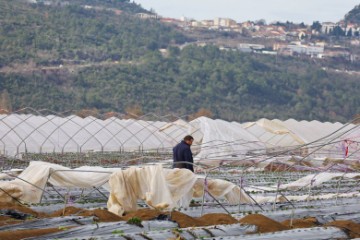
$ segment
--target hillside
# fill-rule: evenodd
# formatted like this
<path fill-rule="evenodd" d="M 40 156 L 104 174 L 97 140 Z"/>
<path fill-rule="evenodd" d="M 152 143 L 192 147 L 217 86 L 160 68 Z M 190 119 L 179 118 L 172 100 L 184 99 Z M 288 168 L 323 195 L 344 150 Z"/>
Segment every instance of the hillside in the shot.
<path fill-rule="evenodd" d="M 156 20 L 142 20 L 133 14 L 144 11 L 139 6 L 128 1 L 102 1 L 98 0 L 86 1 L 76 0 L 65 6 L 48 6 L 40 4 L 25 4 L 17 0 L 13 1 L 0 0 L 0 22 L 0 89 L 2 93 L 2 107 L 12 105 L 13 110 L 28 106 L 38 109 L 47 108 L 57 112 L 72 109 L 97 109 L 101 112 L 113 111 L 123 112 L 132 107 L 140 108 L 143 113 L 155 112 L 160 115 L 171 113 L 178 115 L 192 114 L 203 108 L 212 112 L 214 117 L 229 120 L 248 121 L 264 117 L 284 119 L 290 118 L 327 121 L 347 121 L 360 111 L 359 76 L 335 71 L 323 71 L 315 61 L 289 57 L 281 57 L 221 51 L 216 46 L 197 47 L 189 45 L 181 50 L 177 46 L 194 40 L 175 29 Z M 95 8 L 84 8 L 84 2 L 94 4 Z M 167 54 L 161 54 L 158 49 L 167 49 Z M 99 8 L 100 2 L 106 4 Z"/>
<path fill-rule="evenodd" d="M 12 1 L 0 0 L 0 10 L 1 31 L 0 38 L 1 47 L 0 54 L 0 66 L 16 63 L 34 63 L 40 65 L 62 64 L 68 60 L 77 62 L 86 61 L 95 62 L 109 60 L 129 60 L 140 57 L 149 50 L 153 50 L 159 47 L 167 47 L 170 42 L 181 43 L 187 40 L 184 36 L 167 27 L 155 21 L 146 21 L 133 16 L 132 12 L 140 12 L 142 8 L 127 1 L 104 1 L 105 3 L 115 2 L 110 10 L 106 3 L 104 8 L 94 8 L 84 7 L 83 2 L 96 4 L 103 1 L 94 0 L 88 1 L 79 0 L 71 1 L 71 5 L 59 6 L 48 6 L 40 4 L 25 4 L 18 0 Z"/>
<path fill-rule="evenodd" d="M 355 6 L 347 15 L 346 13 L 345 20 L 346 22 L 356 24 L 360 24 L 360 5 Z"/>

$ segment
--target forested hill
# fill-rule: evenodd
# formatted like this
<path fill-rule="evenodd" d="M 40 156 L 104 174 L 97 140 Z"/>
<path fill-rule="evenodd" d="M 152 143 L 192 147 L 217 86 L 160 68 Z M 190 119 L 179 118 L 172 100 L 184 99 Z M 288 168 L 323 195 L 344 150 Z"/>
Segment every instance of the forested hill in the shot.
<path fill-rule="evenodd" d="M 102 112 L 112 111 L 123 112 L 133 107 L 140 108 L 144 114 L 152 112 L 162 115 L 172 113 L 178 115 L 192 114 L 203 108 L 211 112 L 214 118 L 242 121 L 256 120 L 263 117 L 285 119 L 290 118 L 326 121 L 347 121 L 360 111 L 360 93 L 359 75 L 323 70 L 314 61 L 297 58 L 247 54 L 230 51 L 221 51 L 215 46 L 196 47 L 191 44 L 181 49 L 177 46 L 194 41 L 169 25 L 165 25 L 156 20 L 144 20 L 137 17 L 135 13 L 146 12 L 141 7 L 128 1 L 72 0 L 69 5 L 59 3 L 51 6 L 40 4 L 26 4 L 16 0 L 0 0 L 0 88 L 2 95 L 0 103 L 2 107 L 17 109 L 28 106 L 38 109 L 47 108 L 57 112 L 73 109 L 96 109 Z M 167 53 L 161 53 L 159 49 L 166 49 Z M 84 6 L 88 5 L 97 6 L 90 8 Z M 104 2 L 109 5 L 98 5 Z"/>
<path fill-rule="evenodd" d="M 38 65 L 49 65 L 77 61 L 96 62 L 110 60 L 129 60 L 143 56 L 148 50 L 152 51 L 159 48 L 166 48 L 170 43 L 183 43 L 189 40 L 181 34 L 168 27 L 161 24 L 156 21 L 142 20 L 133 15 L 138 12 L 147 12 L 135 4 L 127 1 L 93 0 L 74 0 L 68 1 L 69 5 L 59 5 L 27 4 L 19 0 L 0 0 L 0 19 L 1 23 L 0 30 L 0 66 L 5 66 L 14 63 L 34 63 Z M 100 5 L 103 1 L 105 6 Z M 61 3 L 66 1 L 55 1 Z"/>
<path fill-rule="evenodd" d="M 356 24 L 360 24 L 360 5 L 355 6 L 347 15 L 346 13 L 345 20 L 346 22 Z"/>

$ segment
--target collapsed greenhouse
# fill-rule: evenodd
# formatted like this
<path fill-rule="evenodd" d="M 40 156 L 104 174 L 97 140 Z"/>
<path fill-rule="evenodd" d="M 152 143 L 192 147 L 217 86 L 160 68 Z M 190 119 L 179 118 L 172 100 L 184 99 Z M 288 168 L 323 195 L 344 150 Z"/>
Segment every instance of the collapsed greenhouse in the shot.
<path fill-rule="evenodd" d="M 136 119 L 81 117 L 74 115 L 65 116 L 17 113 L 0 115 L 0 162 L 2 170 L 0 177 L 0 203 L 6 206 L 29 204 L 32 211 L 53 212 L 63 209 L 59 216 L 45 219 L 56 226 L 67 226 L 65 230 L 48 232 L 43 239 L 173 239 L 238 239 L 268 239 L 276 237 L 287 239 L 285 234 L 292 234 L 290 239 L 315 239 L 313 232 L 323 233 L 324 239 L 349 239 L 360 234 L 340 227 L 333 222 L 346 220 L 358 227 L 360 223 L 360 188 L 359 184 L 360 174 L 360 128 L 355 121 L 345 124 L 313 121 L 279 120 L 261 119 L 255 122 L 240 123 L 202 117 L 189 121 L 180 118 L 148 116 Z M 172 148 L 187 134 L 194 136 L 193 152 L 195 173 L 182 169 L 172 169 Z M 70 214 L 79 223 L 70 223 L 65 213 L 71 207 L 85 209 L 105 209 L 121 219 L 110 223 L 98 222 L 103 231 L 95 232 L 89 216 Z M 177 213 L 193 218 L 201 218 L 208 214 L 225 214 L 231 218 L 230 222 L 221 221 L 213 223 L 182 226 L 181 221 L 174 220 Z M 19 223 L 0 226 L 0 238 L 10 230 L 48 229 L 48 225 L 39 217 Z M 124 220 L 128 214 L 146 209 L 159 213 L 154 218 L 135 216 L 149 225 L 146 230 L 142 227 L 132 225 Z M 274 229 L 276 236 L 267 234 L 259 224 L 261 216 L 269 218 L 273 227 L 283 221 L 290 220 L 288 228 Z M 298 231 L 291 232 L 295 222 L 309 216 L 316 218 L 316 224 Z M 249 217 L 258 217 L 256 222 L 244 223 Z M 213 225 L 219 225 L 222 230 L 217 232 Z M 4 216 L 11 218 L 6 212 L 2 210 Z M 191 231 L 186 227 L 198 227 Z M 113 234 L 118 229 L 120 234 Z"/>

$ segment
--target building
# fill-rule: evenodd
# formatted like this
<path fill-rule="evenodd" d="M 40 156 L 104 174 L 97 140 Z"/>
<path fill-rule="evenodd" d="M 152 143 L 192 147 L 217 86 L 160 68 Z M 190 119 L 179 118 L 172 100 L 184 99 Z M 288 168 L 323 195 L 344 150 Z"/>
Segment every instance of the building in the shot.
<path fill-rule="evenodd" d="M 142 19 L 158 19 L 158 15 L 157 14 L 141 13 L 137 13 L 136 16 Z"/>
<path fill-rule="evenodd" d="M 286 47 L 294 54 L 302 54 L 309 55 L 313 57 L 317 57 L 321 58 L 323 53 L 324 53 L 324 47 L 322 46 L 314 46 L 298 44 L 291 44 Z"/>
<path fill-rule="evenodd" d="M 334 29 L 337 25 L 337 24 L 330 22 L 323 22 L 322 25 L 321 32 L 325 34 L 328 34 L 334 30 Z"/>
<path fill-rule="evenodd" d="M 243 43 L 242 43 L 241 42 L 238 46 L 239 51 L 244 52 L 249 52 L 247 53 L 253 52 L 257 52 L 262 50 L 265 49 L 265 46 L 260 44 Z"/>
<path fill-rule="evenodd" d="M 214 21 L 214 26 L 222 27 L 226 27 L 229 28 L 233 26 L 233 25 L 237 25 L 236 21 L 229 18 L 215 18 Z"/>

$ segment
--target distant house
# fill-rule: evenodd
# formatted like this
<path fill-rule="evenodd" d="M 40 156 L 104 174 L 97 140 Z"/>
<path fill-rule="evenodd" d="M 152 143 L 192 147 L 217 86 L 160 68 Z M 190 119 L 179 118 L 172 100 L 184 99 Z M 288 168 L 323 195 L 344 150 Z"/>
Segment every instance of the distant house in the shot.
<path fill-rule="evenodd" d="M 337 24 L 330 22 L 324 22 L 320 25 L 322 25 L 321 32 L 325 34 L 328 34 L 332 32 L 337 25 Z"/>
<path fill-rule="evenodd" d="M 201 26 L 201 22 L 200 22 L 193 20 L 194 21 L 190 21 L 190 26 L 193 27 L 200 27 Z"/>
<path fill-rule="evenodd" d="M 228 27 L 227 28 L 234 26 L 232 25 L 237 25 L 236 21 L 232 19 L 228 18 L 215 18 L 214 21 L 214 26 L 224 27 Z"/>
<path fill-rule="evenodd" d="M 324 57 L 330 57 L 334 58 L 339 57 L 343 58 L 350 59 L 351 54 L 348 48 L 343 47 L 339 46 L 333 46 L 335 47 L 327 48 L 324 54 Z"/>
<path fill-rule="evenodd" d="M 214 21 L 212 20 L 202 20 L 201 23 L 203 26 L 210 27 L 214 25 Z"/>
<path fill-rule="evenodd" d="M 296 54 L 301 55 L 308 55 L 312 57 L 322 58 L 322 57 L 324 53 L 324 45 L 303 45 L 299 42 L 294 42 L 291 44 L 274 44 L 273 49 L 282 55 L 292 55 Z"/>
<path fill-rule="evenodd" d="M 343 30 L 344 30 L 346 35 L 349 36 L 354 36 L 359 35 L 360 30 L 360 26 L 356 24 L 349 24 L 345 26 L 344 25 Z"/>
<path fill-rule="evenodd" d="M 250 29 L 253 27 L 254 27 L 254 23 L 249 21 L 245 22 L 244 22 L 241 24 L 243 28 Z"/>
<path fill-rule="evenodd" d="M 33 3 L 39 3 L 50 6 L 51 5 L 62 6 L 66 6 L 70 4 L 68 1 L 54 0 L 31 0 L 28 2 Z"/>
<path fill-rule="evenodd" d="M 243 43 L 242 44 L 241 42 L 238 46 L 238 50 L 242 52 L 257 52 L 262 50 L 265 49 L 265 46 L 260 44 Z"/>
<path fill-rule="evenodd" d="M 322 46 L 313 46 L 298 44 L 291 44 L 286 47 L 294 53 L 298 54 L 302 54 L 309 55 L 315 57 L 321 57 L 324 52 L 324 47 Z"/>
<path fill-rule="evenodd" d="M 158 19 L 158 15 L 157 14 L 145 13 L 137 13 L 136 16 L 142 19 Z"/>

